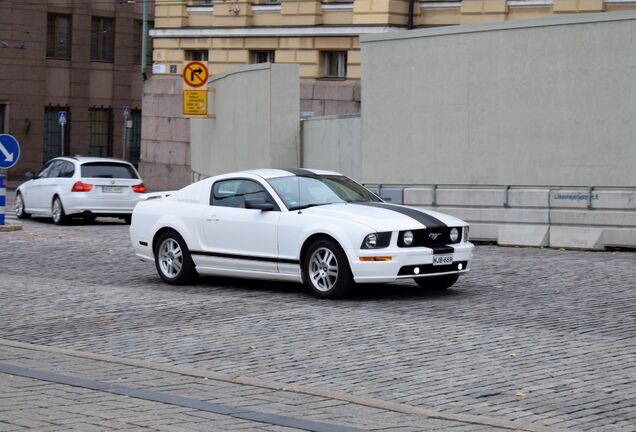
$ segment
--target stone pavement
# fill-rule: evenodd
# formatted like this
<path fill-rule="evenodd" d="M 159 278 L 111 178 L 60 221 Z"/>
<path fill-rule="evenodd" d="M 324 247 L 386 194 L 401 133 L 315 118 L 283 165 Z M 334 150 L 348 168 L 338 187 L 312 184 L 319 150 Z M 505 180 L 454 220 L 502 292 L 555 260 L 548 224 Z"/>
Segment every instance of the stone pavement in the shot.
<path fill-rule="evenodd" d="M 0 363 L 105 382 L 121 377 L 132 387 L 225 404 L 254 411 L 371 430 L 487 430 L 512 423 L 525 430 L 548 428 L 568 430 L 636 431 L 636 343 L 635 254 L 631 252 L 595 252 L 478 246 L 472 270 L 454 288 L 443 294 L 428 294 L 409 281 L 388 285 L 362 286 L 354 298 L 342 301 L 323 301 L 312 298 L 300 285 L 206 277 L 190 287 L 172 287 L 161 283 L 152 264 L 139 261 L 130 250 L 126 225 L 107 219 L 61 227 L 40 219 L 22 222 L 24 230 L 0 234 L 3 247 L 0 251 L 0 339 L 112 356 L 122 359 L 197 371 L 198 379 L 167 371 L 143 368 L 118 374 L 98 360 L 27 350 L 0 344 Z M 204 424 L 211 430 L 282 428 L 221 415 Z M 157 402 L 134 400 L 131 407 L 138 403 L 168 422 L 194 415 L 188 408 L 164 407 Z M 28 393 L 28 379 L 0 376 L 0 385 L 39 405 L 38 389 Z M 87 407 L 122 397 L 83 390 Z M 0 428 L 17 416 L 0 398 Z M 53 390 L 69 388 L 59 383 L 37 384 Z M 124 408 L 133 418 L 145 409 Z M 231 381 L 209 379 L 200 387 L 204 374 Z M 151 378 L 135 381 L 133 376 L 147 373 Z M 163 388 L 162 379 L 177 381 Z M 271 387 L 250 386 L 251 380 Z M 290 392 L 275 390 L 288 385 Z"/>

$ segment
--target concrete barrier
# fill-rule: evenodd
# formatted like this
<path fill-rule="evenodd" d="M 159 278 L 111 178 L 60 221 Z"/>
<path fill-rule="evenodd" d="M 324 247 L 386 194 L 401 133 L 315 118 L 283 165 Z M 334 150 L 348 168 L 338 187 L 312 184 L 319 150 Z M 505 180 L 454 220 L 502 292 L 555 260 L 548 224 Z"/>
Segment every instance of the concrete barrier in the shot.
<path fill-rule="evenodd" d="M 456 216 L 471 223 L 471 238 L 483 241 L 492 241 L 502 245 L 537 246 L 594 249 L 613 247 L 636 248 L 636 188 L 582 188 L 499 186 L 431 186 L 404 187 L 404 204 L 416 207 L 430 208 Z M 399 187 L 387 187 L 395 192 Z"/>

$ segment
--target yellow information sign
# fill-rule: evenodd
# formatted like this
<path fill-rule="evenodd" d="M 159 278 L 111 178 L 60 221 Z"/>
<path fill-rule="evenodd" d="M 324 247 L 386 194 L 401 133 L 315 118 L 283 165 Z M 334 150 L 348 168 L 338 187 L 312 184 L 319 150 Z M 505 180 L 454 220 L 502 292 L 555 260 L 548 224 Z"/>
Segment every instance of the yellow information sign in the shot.
<path fill-rule="evenodd" d="M 183 111 L 184 115 L 199 116 L 207 116 L 208 112 L 208 90 L 183 90 Z"/>

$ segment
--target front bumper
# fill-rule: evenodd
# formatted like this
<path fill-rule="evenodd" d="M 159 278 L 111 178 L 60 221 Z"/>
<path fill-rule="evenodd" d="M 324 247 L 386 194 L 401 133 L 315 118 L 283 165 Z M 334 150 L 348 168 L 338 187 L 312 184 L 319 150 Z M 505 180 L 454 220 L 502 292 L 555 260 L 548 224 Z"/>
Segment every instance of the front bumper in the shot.
<path fill-rule="evenodd" d="M 384 283 L 406 278 L 439 276 L 447 274 L 464 273 L 469 271 L 474 247 L 470 241 L 451 245 L 453 250 L 451 264 L 433 265 L 434 249 L 423 247 L 404 248 L 392 247 L 375 250 L 346 250 L 355 282 L 360 283 Z M 359 257 L 390 257 L 391 261 L 361 261 Z M 451 255 L 450 251 L 442 255 Z"/>

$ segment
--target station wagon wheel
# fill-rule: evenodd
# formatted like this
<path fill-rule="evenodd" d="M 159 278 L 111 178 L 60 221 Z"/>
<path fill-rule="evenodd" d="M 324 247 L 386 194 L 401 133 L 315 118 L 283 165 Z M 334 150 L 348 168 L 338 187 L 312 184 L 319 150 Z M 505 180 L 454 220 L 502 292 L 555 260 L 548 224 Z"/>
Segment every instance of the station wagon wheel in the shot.
<path fill-rule="evenodd" d="M 318 241 L 311 245 L 307 252 L 304 262 L 304 282 L 311 292 L 318 297 L 334 299 L 343 297 L 350 293 L 354 285 L 352 275 L 347 258 L 345 254 L 337 243 L 331 240 L 326 239 Z"/>
<path fill-rule="evenodd" d="M 167 283 L 178 285 L 191 283 L 196 275 L 195 267 L 188 249 L 185 242 L 179 234 L 173 231 L 169 231 L 162 234 L 156 243 L 155 254 L 155 262 L 157 270 L 161 278 Z"/>
<path fill-rule="evenodd" d="M 53 201 L 52 208 L 52 216 L 54 224 L 58 225 L 62 225 L 67 222 L 67 217 L 64 210 L 62 203 L 59 197 L 56 196 Z"/>
<path fill-rule="evenodd" d="M 433 291 L 442 291 L 450 287 L 455 284 L 459 277 L 459 274 L 450 274 L 448 275 L 437 276 L 431 277 L 424 277 L 414 278 L 414 281 L 422 288 Z"/>
<path fill-rule="evenodd" d="M 31 214 L 25 212 L 25 207 L 23 198 L 21 193 L 18 192 L 16 195 L 14 208 L 15 214 L 18 219 L 26 219 L 30 218 Z"/>

